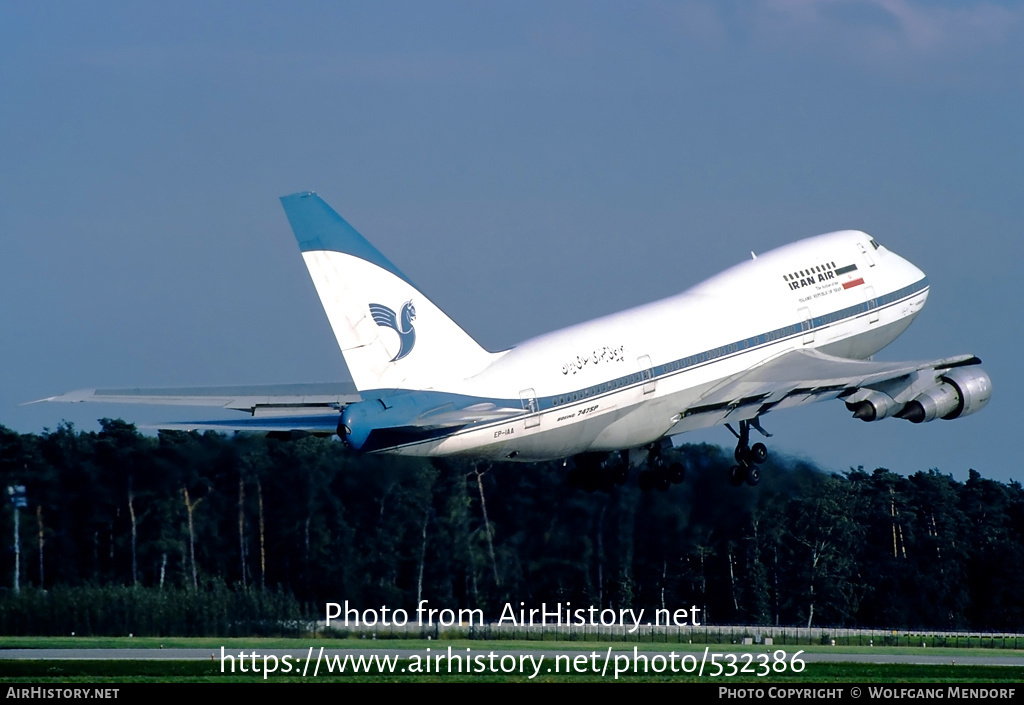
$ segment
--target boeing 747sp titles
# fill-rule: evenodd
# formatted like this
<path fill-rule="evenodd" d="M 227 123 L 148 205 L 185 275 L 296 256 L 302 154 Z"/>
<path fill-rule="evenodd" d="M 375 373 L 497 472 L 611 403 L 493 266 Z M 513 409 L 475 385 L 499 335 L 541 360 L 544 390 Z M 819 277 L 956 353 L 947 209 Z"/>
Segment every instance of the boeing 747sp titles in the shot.
<path fill-rule="evenodd" d="M 767 450 L 763 443 L 750 443 L 751 428 L 767 436 L 759 420 L 769 413 L 822 400 L 842 399 L 855 418 L 869 422 L 894 417 L 920 423 L 971 415 L 989 403 L 992 382 L 972 354 L 920 362 L 875 362 L 868 359 L 899 336 L 922 310 L 930 287 L 924 272 L 859 231 L 840 231 L 808 238 L 747 260 L 675 296 L 543 335 L 498 353 L 485 350 L 417 289 L 409 279 L 316 194 L 307 191 L 280 199 L 354 383 L 234 388 L 80 390 L 46 400 L 207 405 L 249 412 L 242 420 L 174 424 L 170 428 L 337 433 L 349 448 L 362 453 L 394 453 L 421 457 L 460 456 L 501 461 L 572 460 L 571 479 L 589 487 L 625 481 L 632 466 L 641 465 L 640 485 L 664 489 L 683 478 L 683 467 L 663 461 L 662 453 L 681 433 L 725 424 L 738 439 L 729 481 L 756 485 Z"/>

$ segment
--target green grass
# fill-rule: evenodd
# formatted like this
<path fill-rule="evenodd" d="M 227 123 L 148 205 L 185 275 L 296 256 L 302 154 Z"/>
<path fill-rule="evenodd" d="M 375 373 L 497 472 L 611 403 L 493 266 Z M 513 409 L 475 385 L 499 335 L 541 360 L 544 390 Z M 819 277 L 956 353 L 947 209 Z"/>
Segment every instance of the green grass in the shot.
<path fill-rule="evenodd" d="M 763 677 L 740 674 L 729 678 L 675 674 L 622 674 L 618 679 L 629 682 L 726 683 L 792 684 L 803 683 L 966 683 L 1019 684 L 1024 676 L 1024 668 L 991 666 L 939 666 L 844 664 L 808 664 L 802 673 L 773 674 Z M 41 661 L 0 661 L 0 682 L 70 683 L 219 682 L 251 682 L 264 680 L 260 674 L 221 674 L 220 665 L 202 661 Z M 396 674 L 378 673 L 356 675 L 320 675 L 316 678 L 272 675 L 267 679 L 271 682 L 435 682 L 443 681 L 486 682 L 531 681 L 527 674 Z M 580 682 L 613 680 L 610 672 L 604 677 L 598 674 L 565 674 L 543 673 L 533 680 L 537 682 Z M 411 662 L 403 659 L 396 670 L 409 667 Z"/>

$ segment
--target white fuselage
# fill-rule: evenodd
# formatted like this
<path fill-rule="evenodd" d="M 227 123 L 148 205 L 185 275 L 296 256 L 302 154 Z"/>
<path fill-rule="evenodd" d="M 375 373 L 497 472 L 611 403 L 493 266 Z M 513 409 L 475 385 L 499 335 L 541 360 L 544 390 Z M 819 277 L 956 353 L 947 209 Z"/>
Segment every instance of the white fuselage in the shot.
<path fill-rule="evenodd" d="M 357 452 L 525 461 L 555 460 L 576 456 L 576 469 L 602 467 L 601 482 L 623 480 L 623 462 L 646 458 L 649 471 L 640 484 L 663 486 L 680 480 L 683 470 L 666 467 L 660 453 L 686 431 L 736 423 L 738 440 L 730 481 L 757 484 L 756 465 L 767 457 L 764 444 L 749 444 L 749 432 L 766 413 L 831 399 L 841 399 L 857 420 L 872 421 L 893 417 L 916 423 L 972 415 L 989 403 L 992 383 L 973 354 L 910 362 L 866 361 L 908 328 L 928 297 L 929 283 L 921 271 L 859 231 L 840 231 L 809 238 L 751 258 L 675 296 L 534 338 L 502 352 L 488 352 L 425 295 L 400 270 L 314 192 L 299 192 L 280 199 L 353 384 L 197 389 L 77 390 L 48 401 L 112 401 L 220 406 L 250 413 L 248 419 L 178 422 L 166 428 L 338 434 L 347 447 Z"/>
<path fill-rule="evenodd" d="M 716 423 L 705 418 L 686 419 L 686 410 L 700 404 L 701 397 L 730 377 L 795 349 L 812 348 L 836 356 L 862 360 L 874 354 L 902 333 L 921 309 L 929 293 L 925 275 L 909 262 L 881 247 L 862 231 L 842 231 L 806 239 L 750 259 L 676 296 L 543 335 L 513 347 L 478 374 L 447 390 L 482 398 L 517 400 L 531 413 L 511 420 L 474 425 L 442 438 L 402 446 L 391 451 L 426 456 L 471 453 L 476 456 L 529 461 L 642 446 L 660 438 Z"/>

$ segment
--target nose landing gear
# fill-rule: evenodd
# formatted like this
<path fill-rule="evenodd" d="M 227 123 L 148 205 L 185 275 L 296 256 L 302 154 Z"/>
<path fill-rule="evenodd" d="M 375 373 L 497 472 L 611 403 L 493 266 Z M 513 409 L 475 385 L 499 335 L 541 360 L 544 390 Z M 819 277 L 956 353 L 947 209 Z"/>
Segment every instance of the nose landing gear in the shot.
<path fill-rule="evenodd" d="M 740 428 L 739 432 L 733 429 L 730 423 L 725 425 L 738 440 L 734 455 L 736 462 L 729 470 L 728 479 L 733 486 L 739 486 L 745 482 L 752 487 L 760 482 L 760 472 L 756 465 L 764 463 L 768 456 L 767 447 L 762 443 L 749 444 L 749 437 L 750 427 L 754 428 L 766 438 L 772 435 L 764 431 L 756 417 L 751 420 L 741 420 L 739 424 Z"/>

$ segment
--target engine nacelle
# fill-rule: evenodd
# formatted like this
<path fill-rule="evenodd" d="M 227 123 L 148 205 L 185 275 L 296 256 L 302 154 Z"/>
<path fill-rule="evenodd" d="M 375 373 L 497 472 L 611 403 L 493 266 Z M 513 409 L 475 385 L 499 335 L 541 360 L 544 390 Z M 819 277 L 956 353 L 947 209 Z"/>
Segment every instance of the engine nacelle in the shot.
<path fill-rule="evenodd" d="M 857 401 L 846 403 L 847 408 L 853 413 L 854 417 L 867 422 L 883 419 L 893 415 L 901 409 L 902 405 L 884 393 L 873 390 L 869 390 L 863 398 Z"/>
<path fill-rule="evenodd" d="M 949 420 L 975 413 L 989 403 L 991 392 L 991 382 L 989 377 L 982 369 L 961 367 L 951 370 L 940 378 L 942 383 L 927 390 L 905 405 L 896 417 L 906 419 L 914 423 L 928 422 L 940 417 Z"/>

